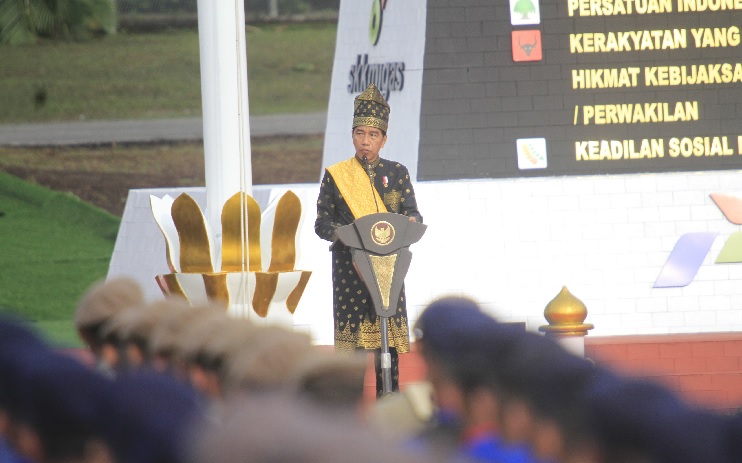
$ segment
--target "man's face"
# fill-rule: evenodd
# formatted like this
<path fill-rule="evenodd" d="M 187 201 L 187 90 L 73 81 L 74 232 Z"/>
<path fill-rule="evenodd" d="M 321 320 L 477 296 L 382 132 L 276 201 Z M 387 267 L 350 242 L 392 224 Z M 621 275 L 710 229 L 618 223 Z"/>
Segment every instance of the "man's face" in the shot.
<path fill-rule="evenodd" d="M 353 142 L 356 152 L 356 156 L 362 160 L 365 155 L 367 162 L 373 162 L 378 158 L 380 150 L 385 144 L 387 137 L 380 129 L 374 127 L 364 126 L 356 126 L 353 130 L 352 134 Z"/>
<path fill-rule="evenodd" d="M 426 378 L 433 390 L 433 402 L 439 409 L 453 414 L 459 418 L 463 418 L 465 411 L 465 403 L 463 393 L 458 385 L 449 377 L 445 374 L 440 366 L 433 360 L 423 355 L 426 368 Z"/>

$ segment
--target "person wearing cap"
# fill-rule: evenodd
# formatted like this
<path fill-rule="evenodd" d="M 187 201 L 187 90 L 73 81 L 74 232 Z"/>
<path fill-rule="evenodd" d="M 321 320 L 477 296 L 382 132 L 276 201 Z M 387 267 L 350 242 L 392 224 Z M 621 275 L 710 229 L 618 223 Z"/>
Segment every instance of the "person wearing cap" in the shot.
<path fill-rule="evenodd" d="M 188 375 L 186 368 L 178 354 L 185 331 L 193 324 L 198 324 L 212 315 L 216 312 L 224 312 L 211 305 L 203 305 L 191 306 L 185 299 L 168 298 L 173 306 L 172 310 L 168 311 L 157 325 L 151 335 L 149 346 L 149 354 L 151 358 L 152 368 L 163 373 L 171 374 L 186 381 Z"/>
<path fill-rule="evenodd" d="M 110 364 L 111 356 L 115 356 L 116 352 L 106 348 L 111 346 L 103 342 L 102 327 L 117 314 L 144 303 L 145 299 L 141 286 L 133 279 L 126 277 L 118 277 L 96 282 L 88 288 L 79 301 L 74 316 L 74 323 L 80 338 L 88 346 L 95 357 L 98 369 L 109 374 L 113 373 L 113 368 Z"/>
<path fill-rule="evenodd" d="M 103 338 L 114 344 L 118 343 L 118 351 L 119 355 L 117 371 L 145 368 L 150 368 L 151 357 L 149 347 L 149 343 L 153 332 L 168 312 L 175 310 L 168 299 L 164 299 L 140 305 L 118 314 L 104 324 L 101 330 Z"/>
<path fill-rule="evenodd" d="M 27 463 L 31 462 L 19 452 L 18 445 L 11 442 L 17 435 L 18 424 L 17 420 L 21 407 L 20 396 L 24 387 L 21 378 L 25 371 L 34 364 L 37 357 L 46 354 L 49 348 L 38 333 L 31 328 L 28 323 L 12 315 L 0 313 L 0 462 L 7 463 Z"/>
<path fill-rule="evenodd" d="M 465 426 L 465 401 L 464 392 L 455 379 L 452 369 L 452 359 L 456 359 L 464 350 L 461 345 L 471 339 L 467 336 L 462 336 L 461 332 L 468 332 L 468 328 L 479 324 L 482 314 L 477 304 L 468 298 L 444 297 L 430 303 L 421 314 L 414 328 L 416 345 L 425 365 L 426 380 L 432 387 L 431 399 L 434 407 L 433 413 L 423 429 L 412 441 L 412 445 L 420 445 L 433 448 L 438 453 L 452 455 L 461 449 L 461 439 Z"/>
<path fill-rule="evenodd" d="M 141 316 L 139 312 L 142 310 L 142 306 L 137 306 L 132 309 L 120 312 L 109 319 L 100 329 L 101 355 L 102 362 L 107 366 L 106 374 L 110 377 L 114 377 L 121 372 L 128 370 L 131 366 L 128 360 L 126 330 L 135 318 Z"/>
<path fill-rule="evenodd" d="M 649 379 L 619 375 L 607 370 L 601 370 L 596 378 L 581 394 L 586 418 L 584 435 L 595 444 L 600 462 L 625 462 L 644 461 L 682 463 L 705 462 L 742 462 L 742 453 L 734 451 L 729 445 L 733 440 L 737 446 L 742 439 L 742 432 L 730 433 L 728 417 L 691 405 L 670 389 Z M 564 459 L 567 463 L 587 461 L 582 458 Z"/>
<path fill-rule="evenodd" d="M 382 389 L 380 358 L 381 336 L 379 319 L 375 312 L 368 290 L 353 265 L 350 249 L 338 240 L 335 230 L 367 215 L 380 212 L 398 213 L 408 217 L 410 221 L 422 222 L 422 216 L 418 210 L 413 188 L 407 168 L 400 163 L 381 158 L 379 154 L 386 142 L 390 107 L 376 87 L 371 83 L 367 89 L 355 98 L 352 131 L 352 141 L 356 155 L 327 168 L 321 183 L 317 204 L 317 217 L 315 223 L 315 232 L 321 238 L 331 242 L 333 287 L 334 343 L 337 351 L 352 351 L 358 349 L 374 349 L 376 356 L 377 396 L 381 397 Z M 397 302 L 397 311 L 388 319 L 389 347 L 392 360 L 392 389 L 398 391 L 398 354 L 409 352 L 409 331 L 404 287 Z"/>
<path fill-rule="evenodd" d="M 183 333 L 183 338 L 179 345 L 179 349 L 176 353 L 180 361 L 186 368 L 188 380 L 193 388 L 201 393 L 210 400 L 219 400 L 223 392 L 223 386 L 220 380 L 217 367 L 214 363 L 213 359 L 208 357 L 205 349 L 206 345 L 214 338 L 219 337 L 225 332 L 233 321 L 225 312 L 214 312 L 208 317 L 186 327 Z"/>
<path fill-rule="evenodd" d="M 446 461 L 434 455 L 420 456 L 401 448 L 392 441 L 381 438 L 356 417 L 325 408 L 290 394 L 271 392 L 257 396 L 243 396 L 230 398 L 220 423 L 208 424 L 195 433 L 188 451 L 193 457 L 190 463 L 251 463 L 280 462 L 305 463 L 338 463 L 351 461 L 357 463 L 395 462 L 400 463 L 433 463 Z"/>
<path fill-rule="evenodd" d="M 497 367 L 488 364 L 488 359 L 509 347 L 525 334 L 515 325 L 503 324 L 483 312 L 476 302 L 466 297 L 447 296 L 434 301 L 421 313 L 414 330 L 420 352 L 426 367 L 427 378 L 432 387 L 436 410 L 428 428 L 412 444 L 422 445 L 434 448 L 436 452 L 464 457 L 472 461 L 508 463 L 531 463 L 537 461 L 526 447 L 506 442 L 502 435 L 502 427 L 498 419 L 501 409 L 499 397 L 491 391 L 488 385 L 492 370 Z"/>
<path fill-rule="evenodd" d="M 502 346 L 495 340 L 483 343 L 488 353 L 485 364 L 489 373 L 485 386 L 499 401 L 498 426 L 503 439 L 515 445 L 524 445 L 530 448 L 534 456 L 541 461 L 569 461 L 578 455 L 582 460 L 576 461 L 595 461 L 595 448 L 584 438 L 585 428 L 584 408 L 581 402 L 581 393 L 591 382 L 595 374 L 595 369 L 592 363 L 565 350 L 553 339 L 534 332 L 525 332 L 508 346 Z"/>
<path fill-rule="evenodd" d="M 241 347 L 240 352 L 235 355 L 225 367 L 225 395 L 231 396 L 248 395 L 257 395 L 288 388 L 290 380 L 296 368 L 307 358 L 313 354 L 315 349 L 308 334 L 290 330 L 279 326 L 266 326 L 256 329 Z"/>
<path fill-rule="evenodd" d="M 100 407 L 102 416 L 99 425 L 99 431 L 104 437 L 117 463 L 185 463 L 190 461 L 188 453 L 189 442 L 195 438 L 193 432 L 202 426 L 208 417 L 206 404 L 198 393 L 188 385 L 169 375 L 151 370 L 138 370 L 121 374 L 113 381 L 108 399 Z"/>
<path fill-rule="evenodd" d="M 4 379 L 11 405 L 9 412 L 13 427 L 10 442 L 18 453 L 33 463 L 80 462 L 112 462 L 109 448 L 99 428 L 101 405 L 109 398 L 111 382 L 102 375 L 84 365 L 75 359 L 54 351 L 50 348 L 33 348 L 22 352 L 13 359 L 17 364 L 9 376 Z"/>
<path fill-rule="evenodd" d="M 358 354 L 347 355 L 330 351 L 315 349 L 311 355 L 303 356 L 294 368 L 287 382 L 289 391 L 293 392 L 297 397 L 323 408 L 341 413 L 361 414 L 363 406 L 363 395 L 366 360 L 365 356 Z"/>

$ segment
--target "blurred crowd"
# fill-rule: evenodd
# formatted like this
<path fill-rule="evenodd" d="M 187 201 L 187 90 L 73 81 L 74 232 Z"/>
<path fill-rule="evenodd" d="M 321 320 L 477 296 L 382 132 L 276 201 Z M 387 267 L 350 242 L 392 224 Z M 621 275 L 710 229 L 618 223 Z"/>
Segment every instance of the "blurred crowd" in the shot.
<path fill-rule="evenodd" d="M 0 316 L 0 462 L 200 463 L 299 462 L 432 462 L 647 463 L 742 462 L 742 415 L 721 415 L 689 404 L 668 389 L 648 381 L 619 374 L 570 353 L 548 337 L 524 330 L 521 325 L 502 323 L 483 311 L 476 301 L 463 297 L 443 297 L 428 304 L 413 328 L 415 345 L 425 363 L 426 381 L 403 386 L 401 392 L 370 400 L 363 393 L 368 362 L 364 354 L 339 353 L 313 343 L 309 336 L 284 327 L 263 325 L 230 316 L 219 306 L 193 306 L 175 297 L 147 303 L 136 281 L 116 277 L 93 285 L 79 301 L 74 324 L 95 361 L 87 362 L 50 346 L 23 320 Z"/>

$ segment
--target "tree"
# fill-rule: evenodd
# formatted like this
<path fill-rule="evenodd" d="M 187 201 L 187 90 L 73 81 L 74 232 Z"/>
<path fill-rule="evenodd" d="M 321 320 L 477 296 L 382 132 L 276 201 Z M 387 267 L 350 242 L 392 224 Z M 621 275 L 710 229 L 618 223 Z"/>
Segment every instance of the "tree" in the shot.
<path fill-rule="evenodd" d="M 85 40 L 95 33 L 101 33 L 110 34 L 115 33 L 115 12 L 112 0 L 1 0 L 0 5 L 0 42 L 15 45 L 33 43 L 40 37 L 69 40 Z"/>
<path fill-rule="evenodd" d="M 530 0 L 518 0 L 514 7 L 514 12 L 521 14 L 521 19 L 528 19 L 529 14 L 535 12 L 535 7 Z"/>

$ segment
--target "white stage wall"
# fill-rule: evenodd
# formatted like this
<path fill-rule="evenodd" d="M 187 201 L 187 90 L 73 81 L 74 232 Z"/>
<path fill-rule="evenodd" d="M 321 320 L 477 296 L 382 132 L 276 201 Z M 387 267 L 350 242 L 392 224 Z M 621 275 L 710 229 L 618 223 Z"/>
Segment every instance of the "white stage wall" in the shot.
<path fill-rule="evenodd" d="M 714 264 L 716 257 L 730 234 L 741 229 L 727 220 L 708 195 L 712 193 L 742 194 L 739 171 L 708 172 L 494 180 L 470 182 L 418 182 L 415 186 L 418 202 L 429 230 L 420 242 L 412 246 L 413 260 L 406 282 L 411 323 L 415 321 L 421 309 L 434 298 L 447 294 L 462 294 L 476 297 L 489 312 L 505 321 L 525 321 L 532 331 L 544 324 L 543 308 L 565 286 L 588 306 L 587 322 L 595 325 L 592 336 L 725 331 L 742 331 L 742 264 Z M 318 185 L 255 186 L 254 195 L 264 209 L 270 199 L 290 188 L 301 197 L 305 208 L 298 269 L 314 271 L 295 315 L 294 326 L 310 333 L 318 344 L 333 344 L 329 243 L 319 239 L 313 230 Z M 150 213 L 149 195 L 176 195 L 185 190 L 203 204 L 204 189 L 131 190 L 107 276 L 129 275 L 140 281 L 150 299 L 162 297 L 153 276 L 167 272 L 164 241 Z M 654 289 L 653 284 L 679 237 L 687 232 L 718 232 L 716 239 L 693 281 L 685 287 Z"/>

